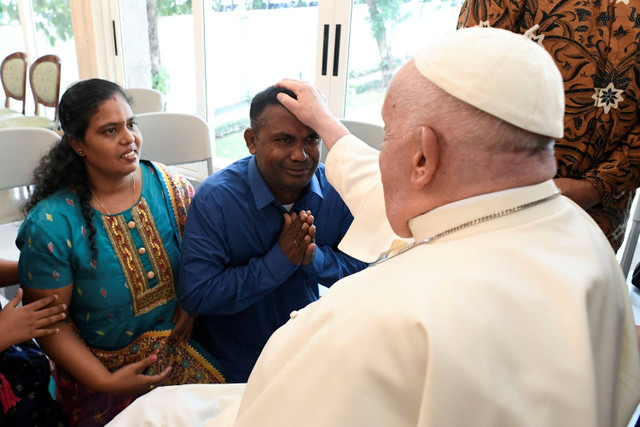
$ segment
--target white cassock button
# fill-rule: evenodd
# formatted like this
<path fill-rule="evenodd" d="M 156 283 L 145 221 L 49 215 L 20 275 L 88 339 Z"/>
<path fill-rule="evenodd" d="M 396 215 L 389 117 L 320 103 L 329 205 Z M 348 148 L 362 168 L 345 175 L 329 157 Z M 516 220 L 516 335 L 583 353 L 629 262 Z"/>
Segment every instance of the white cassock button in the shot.
<path fill-rule="evenodd" d="M 143 247 L 142 247 L 138 249 L 139 254 L 142 255 L 146 252 L 146 249 Z"/>
<path fill-rule="evenodd" d="M 153 271 L 149 271 L 147 274 L 147 275 L 149 279 L 153 279 L 155 275 Z"/>
<path fill-rule="evenodd" d="M 298 311 L 296 310 L 295 310 L 290 313 L 290 317 L 291 319 L 295 319 L 298 315 Z"/>
<path fill-rule="evenodd" d="M 130 221 L 128 224 L 128 228 L 132 229 L 135 228 L 135 223 L 134 221 Z"/>

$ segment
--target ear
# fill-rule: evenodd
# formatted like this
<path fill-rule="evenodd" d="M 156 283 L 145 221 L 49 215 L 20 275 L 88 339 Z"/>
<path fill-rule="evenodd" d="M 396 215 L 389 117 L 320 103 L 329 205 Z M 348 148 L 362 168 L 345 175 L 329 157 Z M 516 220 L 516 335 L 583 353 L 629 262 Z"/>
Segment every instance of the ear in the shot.
<path fill-rule="evenodd" d="M 83 142 L 79 140 L 74 138 L 70 138 L 68 141 L 69 146 L 77 153 L 81 152 L 84 146 Z"/>
<path fill-rule="evenodd" d="M 248 149 L 251 154 L 255 154 L 256 150 L 255 146 L 256 144 L 257 137 L 255 133 L 251 128 L 247 128 L 244 133 L 244 138 Z"/>
<path fill-rule="evenodd" d="M 421 126 L 420 142 L 415 153 L 413 155 L 411 161 L 412 166 L 411 181 L 416 190 L 420 190 L 429 184 L 432 180 L 438 167 L 439 159 L 439 149 L 437 137 L 432 128 L 428 126 Z"/>

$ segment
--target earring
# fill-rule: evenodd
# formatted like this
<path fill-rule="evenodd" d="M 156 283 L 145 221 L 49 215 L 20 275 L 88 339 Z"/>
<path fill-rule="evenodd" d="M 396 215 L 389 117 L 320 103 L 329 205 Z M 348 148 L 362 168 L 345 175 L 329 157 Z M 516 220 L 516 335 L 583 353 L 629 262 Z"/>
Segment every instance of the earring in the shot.
<path fill-rule="evenodd" d="M 79 150 L 78 153 L 82 158 L 84 156 L 84 152 L 83 150 Z"/>

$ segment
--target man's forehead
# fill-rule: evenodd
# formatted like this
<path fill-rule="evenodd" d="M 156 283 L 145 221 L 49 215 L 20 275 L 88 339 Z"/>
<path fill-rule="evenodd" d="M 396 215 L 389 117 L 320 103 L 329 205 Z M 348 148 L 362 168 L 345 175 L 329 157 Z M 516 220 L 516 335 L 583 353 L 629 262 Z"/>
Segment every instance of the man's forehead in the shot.
<path fill-rule="evenodd" d="M 314 133 L 313 130 L 305 125 L 294 115 L 290 111 L 280 104 L 269 104 L 263 111 L 259 118 L 261 124 L 259 132 L 263 132 L 268 129 L 269 134 L 278 133 L 288 134 L 294 131 L 299 132 L 299 129 L 304 128 L 307 133 Z"/>
<path fill-rule="evenodd" d="M 291 116 L 296 117 L 288 110 L 282 105 L 278 103 L 274 103 L 276 104 L 267 104 L 262 112 L 261 116 L 270 115 L 268 116 L 274 115 Z"/>

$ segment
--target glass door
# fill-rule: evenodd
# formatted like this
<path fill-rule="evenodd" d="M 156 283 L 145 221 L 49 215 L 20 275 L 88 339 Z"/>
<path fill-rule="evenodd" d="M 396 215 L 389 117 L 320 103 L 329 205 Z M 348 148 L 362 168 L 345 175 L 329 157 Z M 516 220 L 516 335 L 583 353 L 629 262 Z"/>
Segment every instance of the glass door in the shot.
<path fill-rule="evenodd" d="M 32 0 L 33 24 L 35 31 L 35 49 L 38 55 L 29 57 L 30 65 L 39 57 L 50 54 L 58 55 L 61 62 L 60 97 L 69 85 L 78 80 L 78 71 L 75 42 L 72 25 L 69 0 Z M 45 108 L 46 114 L 52 118 L 53 112 Z"/>
<path fill-rule="evenodd" d="M 314 81 L 316 70 L 316 30 L 318 23 L 318 1 L 255 0 L 251 1 L 223 0 L 211 2 L 211 7 L 205 10 L 205 54 L 206 84 L 208 121 L 215 124 L 216 153 L 219 161 L 218 167 L 249 155 L 242 134 L 249 124 L 249 104 L 255 94 L 284 78 L 292 78 Z"/>
<path fill-rule="evenodd" d="M 0 61 L 10 54 L 16 52 L 26 52 L 23 34 L 23 30 L 20 19 L 17 0 L 0 0 L 0 39 L 2 42 L 0 45 Z"/>
<path fill-rule="evenodd" d="M 37 58 L 49 54 L 54 54 L 61 58 L 61 81 L 60 88 L 61 94 L 68 85 L 78 79 L 78 71 L 69 0 L 0 0 L 0 57 L 0 61 L 13 52 L 21 51 L 27 54 L 29 67 Z M 34 111 L 34 103 L 30 88 L 27 81 L 26 96 L 26 115 L 32 115 Z M 53 119 L 53 111 L 45 107 L 42 113 Z"/>
<path fill-rule="evenodd" d="M 120 20 L 124 56 L 144 57 L 148 63 L 138 67 L 148 75 L 153 75 L 153 85 L 166 92 L 167 110 L 199 114 L 206 119 L 215 133 L 216 169 L 249 154 L 242 135 L 249 123 L 248 112 L 251 99 L 259 91 L 286 77 L 314 82 L 327 96 L 331 110 L 335 116 L 381 124 L 380 111 L 385 92 L 394 73 L 430 39 L 455 29 L 462 0 L 171 0 L 120 0 Z M 126 81 L 135 66 L 124 60 Z M 146 8 L 135 13 L 123 11 L 128 8 L 141 8 L 139 2 L 146 2 Z M 134 37 L 129 32 L 139 31 L 139 27 L 145 28 L 141 35 Z M 145 42 L 136 47 L 132 42 L 143 38 Z"/>
<path fill-rule="evenodd" d="M 382 124 L 380 112 L 385 94 L 391 79 L 400 66 L 407 62 L 423 46 L 435 37 L 455 30 L 462 0 L 355 0 L 352 8 L 347 79 L 346 86 L 345 117 L 349 119 Z"/>
<path fill-rule="evenodd" d="M 118 7 L 119 40 L 122 46 L 122 59 L 124 70 L 124 87 L 129 88 L 154 88 L 165 94 L 165 111 L 198 114 L 196 84 L 194 20 L 194 13 L 191 0 L 120 0 Z"/>

